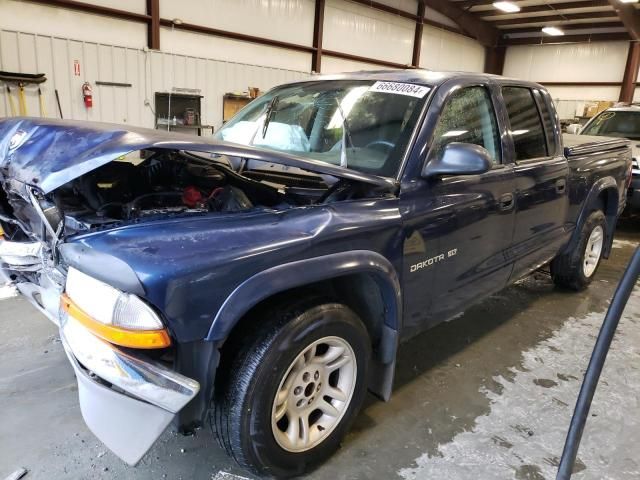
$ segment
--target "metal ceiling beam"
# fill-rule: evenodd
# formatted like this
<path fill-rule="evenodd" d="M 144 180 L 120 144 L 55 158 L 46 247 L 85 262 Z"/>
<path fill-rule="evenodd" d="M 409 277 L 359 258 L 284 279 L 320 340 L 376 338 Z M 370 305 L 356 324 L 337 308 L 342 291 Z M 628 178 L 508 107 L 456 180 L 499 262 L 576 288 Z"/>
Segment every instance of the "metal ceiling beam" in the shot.
<path fill-rule="evenodd" d="M 622 22 L 623 22 L 629 33 L 634 40 L 640 40 L 640 12 L 638 12 L 632 4 L 623 4 L 616 0 L 609 0 L 609 2 Z"/>
<path fill-rule="evenodd" d="M 472 7 L 475 6 L 479 6 L 490 5 L 492 4 L 494 0 L 480 0 L 478 1 L 471 0 L 467 1 L 455 2 L 455 6 L 456 5 L 463 9 L 467 9 Z"/>
<path fill-rule="evenodd" d="M 570 14 L 559 14 L 544 16 L 526 16 L 505 20 L 486 20 L 487 23 L 498 26 L 505 26 L 535 23 L 542 23 L 558 21 L 577 20 L 589 19 L 588 20 L 617 18 L 619 16 L 613 11 L 609 12 L 585 12 Z"/>
<path fill-rule="evenodd" d="M 574 43 L 579 43 L 601 41 L 627 41 L 631 39 L 626 32 L 621 32 L 619 33 L 585 34 L 581 35 L 548 36 L 536 37 L 509 38 L 502 41 L 502 44 L 507 46 L 516 45 L 530 45 L 551 44 Z"/>
<path fill-rule="evenodd" d="M 561 27 L 565 32 L 569 32 L 577 30 L 588 30 L 608 28 L 624 28 L 624 26 L 621 22 L 615 21 L 617 22 L 600 22 L 588 23 L 566 24 L 560 24 L 554 25 Z M 503 35 L 536 33 L 540 33 L 541 29 L 540 27 L 532 27 L 524 25 L 522 27 L 514 26 L 514 29 L 502 30 Z"/>
<path fill-rule="evenodd" d="M 435 10 L 449 18 L 457 24 L 462 30 L 485 46 L 490 47 L 497 45 L 501 35 L 498 29 L 491 24 L 482 20 L 473 14 L 462 9 L 453 2 L 446 0 L 423 0 L 425 5 Z"/>

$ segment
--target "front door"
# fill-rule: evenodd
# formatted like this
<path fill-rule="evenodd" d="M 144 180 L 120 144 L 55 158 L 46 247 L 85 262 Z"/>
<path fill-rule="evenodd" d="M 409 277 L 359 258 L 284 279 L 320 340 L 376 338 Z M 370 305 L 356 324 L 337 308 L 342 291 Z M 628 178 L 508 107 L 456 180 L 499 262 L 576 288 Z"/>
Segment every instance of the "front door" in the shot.
<path fill-rule="evenodd" d="M 511 245 L 514 222 L 514 206 L 512 165 L 504 160 L 502 140 L 499 133 L 502 120 L 497 116 L 490 85 L 482 84 L 445 86 L 437 93 L 430 108 L 441 113 L 430 135 L 427 159 L 436 158 L 450 142 L 472 143 L 484 147 L 493 158 L 493 168 L 484 174 L 464 176 L 446 176 L 435 179 L 421 179 L 403 183 L 400 199 L 405 229 L 403 275 L 405 319 L 404 330 L 410 335 L 446 319 L 463 310 L 472 302 L 504 287 L 511 272 L 512 264 L 506 254 Z"/>

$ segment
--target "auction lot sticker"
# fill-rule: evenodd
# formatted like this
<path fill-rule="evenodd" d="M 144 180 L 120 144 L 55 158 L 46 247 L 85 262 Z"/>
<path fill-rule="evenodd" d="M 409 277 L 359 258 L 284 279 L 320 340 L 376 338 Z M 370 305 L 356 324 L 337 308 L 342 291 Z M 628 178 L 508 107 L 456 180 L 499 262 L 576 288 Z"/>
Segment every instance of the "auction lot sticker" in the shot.
<path fill-rule="evenodd" d="M 411 96 L 419 98 L 422 98 L 429 92 L 430 88 L 424 86 L 406 83 L 390 82 L 382 81 L 378 81 L 370 87 L 369 91 L 375 92 L 397 94 Z"/>

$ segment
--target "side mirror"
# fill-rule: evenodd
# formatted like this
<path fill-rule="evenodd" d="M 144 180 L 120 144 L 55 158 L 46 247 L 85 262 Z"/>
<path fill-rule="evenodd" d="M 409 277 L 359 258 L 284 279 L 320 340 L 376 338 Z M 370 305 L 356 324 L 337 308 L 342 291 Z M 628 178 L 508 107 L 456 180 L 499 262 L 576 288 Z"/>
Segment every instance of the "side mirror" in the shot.
<path fill-rule="evenodd" d="M 438 155 L 430 159 L 423 168 L 421 177 L 428 178 L 446 175 L 475 175 L 485 173 L 491 169 L 493 163 L 489 152 L 484 148 L 478 145 L 466 143 L 453 142 L 445 146 L 444 150 Z"/>
<path fill-rule="evenodd" d="M 579 134 L 581 129 L 581 125 L 579 124 L 571 124 L 567 126 L 566 131 L 567 133 L 572 134 Z"/>

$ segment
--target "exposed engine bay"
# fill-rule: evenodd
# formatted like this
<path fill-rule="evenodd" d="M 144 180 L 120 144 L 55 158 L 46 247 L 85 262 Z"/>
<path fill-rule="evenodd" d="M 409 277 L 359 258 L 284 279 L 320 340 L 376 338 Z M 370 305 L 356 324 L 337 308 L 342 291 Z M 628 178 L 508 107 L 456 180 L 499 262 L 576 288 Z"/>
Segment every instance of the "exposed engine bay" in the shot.
<path fill-rule="evenodd" d="M 182 213 L 237 212 L 259 207 L 274 208 L 285 208 L 290 205 L 285 194 L 277 188 L 244 177 L 221 165 L 216 165 L 212 161 L 182 152 L 168 151 L 151 152 L 143 151 L 139 155 L 148 157 L 137 160 L 126 159 L 112 162 L 65 185 L 55 192 L 55 202 L 59 209 L 65 213 L 66 232 L 84 230 L 103 224 L 137 219 L 150 216 Z"/>
<path fill-rule="evenodd" d="M 183 151 L 159 149 L 133 152 L 71 181 L 44 197 L 25 185 L 13 186 L 7 180 L 3 186 L 7 196 L 0 199 L 2 210 L 18 221 L 14 226 L 5 223 L 11 219 L 4 216 L 5 232 L 16 240 L 25 240 L 24 231 L 39 232 L 38 238 L 53 239 L 123 222 L 186 214 L 205 214 L 213 212 L 239 212 L 260 209 L 281 210 L 297 206 L 341 200 L 364 194 L 364 186 L 344 181 L 325 181 L 326 177 L 314 174 L 284 172 L 272 169 L 249 169 L 241 161 L 234 167 L 227 157 L 210 158 Z M 29 201 L 38 203 L 40 208 L 33 209 Z M 39 219 L 36 211 L 43 212 Z"/>

